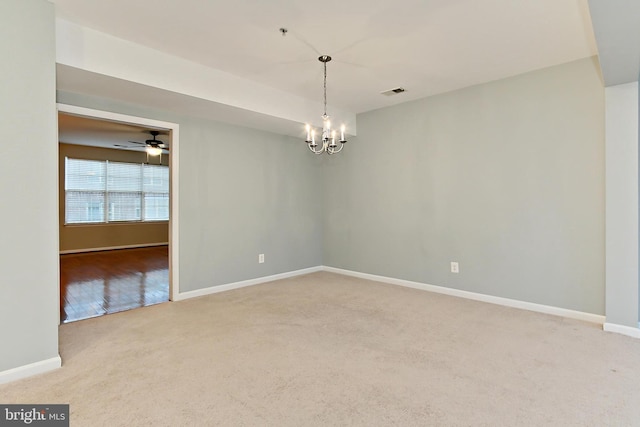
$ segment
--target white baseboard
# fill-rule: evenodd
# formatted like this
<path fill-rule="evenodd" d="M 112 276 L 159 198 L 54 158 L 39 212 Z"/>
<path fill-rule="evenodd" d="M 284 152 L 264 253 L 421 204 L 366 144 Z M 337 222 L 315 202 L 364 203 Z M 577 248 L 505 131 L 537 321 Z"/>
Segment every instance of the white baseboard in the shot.
<path fill-rule="evenodd" d="M 323 266 L 323 271 L 331 272 L 359 278 L 407 287 L 458 297 L 505 306 L 580 320 L 599 324 L 603 324 L 605 320 L 605 316 L 588 313 L 567 309 L 494 296 L 427 284 L 405 280 L 341 269 L 327 266 Z"/>
<path fill-rule="evenodd" d="M 166 242 L 162 242 L 158 243 L 138 244 L 105 247 L 87 248 L 61 251 L 58 253 L 62 255 L 66 254 L 70 254 L 90 252 L 103 251 L 123 249 L 130 249 L 151 247 L 162 246 L 166 246 L 170 243 Z"/>
<path fill-rule="evenodd" d="M 320 271 L 324 268 L 321 266 L 314 267 L 288 272 L 237 282 L 200 289 L 192 291 L 182 292 L 178 294 L 174 301 L 179 301 L 226 291 L 264 283 L 287 278 L 308 274 Z"/>
<path fill-rule="evenodd" d="M 636 328 L 628 326 L 610 323 L 603 323 L 603 330 L 609 332 L 621 334 L 640 339 L 640 328 L 636 327 Z"/>
<path fill-rule="evenodd" d="M 60 368 L 61 366 L 61 360 L 60 355 L 52 358 L 33 363 L 27 365 L 21 366 L 0 372 L 0 384 L 2 384 L 18 380 L 24 378 L 43 373 Z"/>

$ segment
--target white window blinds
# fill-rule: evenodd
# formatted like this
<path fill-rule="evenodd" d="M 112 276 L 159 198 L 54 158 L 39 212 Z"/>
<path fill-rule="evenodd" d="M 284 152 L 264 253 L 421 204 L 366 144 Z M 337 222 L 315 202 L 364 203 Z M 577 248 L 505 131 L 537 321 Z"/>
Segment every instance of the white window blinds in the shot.
<path fill-rule="evenodd" d="M 169 215 L 169 195 L 168 191 L 169 185 L 169 172 L 168 167 L 155 165 L 146 165 L 143 169 L 144 217 L 148 220 L 155 220 L 168 219 Z"/>
<path fill-rule="evenodd" d="M 65 224 L 131 221 L 160 221 L 169 219 L 169 171 L 167 166 L 65 158 Z"/>

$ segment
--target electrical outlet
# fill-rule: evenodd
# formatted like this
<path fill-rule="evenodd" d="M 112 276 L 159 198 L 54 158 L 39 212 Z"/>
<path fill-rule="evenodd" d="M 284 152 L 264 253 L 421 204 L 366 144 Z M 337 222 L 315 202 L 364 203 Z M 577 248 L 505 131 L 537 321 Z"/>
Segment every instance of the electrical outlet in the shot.
<path fill-rule="evenodd" d="M 451 272 L 454 273 L 459 273 L 459 263 L 457 262 L 451 262 Z"/>
<path fill-rule="evenodd" d="M 264 258 L 264 254 L 259 254 L 258 258 L 258 262 L 260 263 L 264 263 L 265 262 Z"/>

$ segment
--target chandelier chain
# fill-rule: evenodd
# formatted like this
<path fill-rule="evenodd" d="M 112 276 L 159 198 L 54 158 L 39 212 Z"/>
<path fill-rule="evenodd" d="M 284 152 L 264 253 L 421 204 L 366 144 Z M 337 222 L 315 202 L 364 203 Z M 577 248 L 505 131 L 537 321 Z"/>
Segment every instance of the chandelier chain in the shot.
<path fill-rule="evenodd" d="M 323 63 L 324 67 L 324 116 L 327 116 L 327 111 L 326 113 L 327 107 L 327 63 L 325 62 Z"/>

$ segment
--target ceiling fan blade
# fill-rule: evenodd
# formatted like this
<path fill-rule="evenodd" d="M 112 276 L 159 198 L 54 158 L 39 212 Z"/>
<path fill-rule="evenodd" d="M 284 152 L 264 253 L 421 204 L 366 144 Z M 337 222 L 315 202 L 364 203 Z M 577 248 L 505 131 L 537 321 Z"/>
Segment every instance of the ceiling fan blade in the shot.
<path fill-rule="evenodd" d="M 137 145 L 129 145 L 117 144 L 112 145 L 115 147 L 119 147 L 117 148 L 122 149 L 137 151 L 143 150 L 143 148 Z"/>
<path fill-rule="evenodd" d="M 134 141 L 128 141 L 128 142 L 141 145 L 146 145 L 148 144 L 140 142 Z"/>

